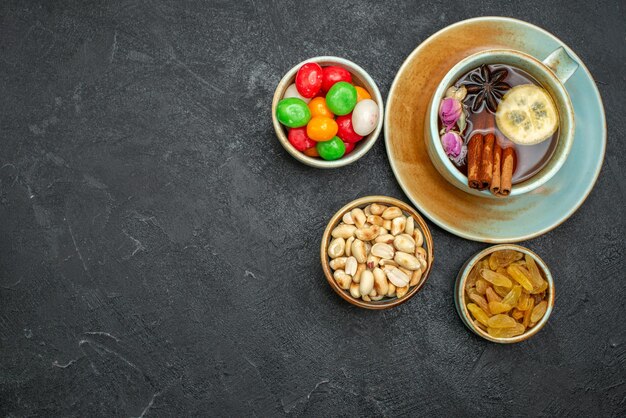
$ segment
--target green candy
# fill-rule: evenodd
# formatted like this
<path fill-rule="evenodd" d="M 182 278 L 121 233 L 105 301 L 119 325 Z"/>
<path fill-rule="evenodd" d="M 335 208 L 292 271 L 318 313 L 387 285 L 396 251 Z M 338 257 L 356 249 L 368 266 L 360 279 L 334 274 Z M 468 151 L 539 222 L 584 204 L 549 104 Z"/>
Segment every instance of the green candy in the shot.
<path fill-rule="evenodd" d="M 276 115 L 280 123 L 291 128 L 296 128 L 304 126 L 308 123 L 311 117 L 310 111 L 306 103 L 302 100 L 298 98 L 287 98 L 280 101 L 277 106 Z"/>
<path fill-rule="evenodd" d="M 336 136 L 329 141 L 319 142 L 316 145 L 317 151 L 322 159 L 327 160 L 336 160 L 340 158 L 345 154 L 346 148 L 345 143 L 338 137 Z"/>
<path fill-rule="evenodd" d="M 335 82 L 326 95 L 326 103 L 328 108 L 336 115 L 347 115 L 353 110 L 357 102 L 357 91 L 353 85 L 345 81 Z"/>

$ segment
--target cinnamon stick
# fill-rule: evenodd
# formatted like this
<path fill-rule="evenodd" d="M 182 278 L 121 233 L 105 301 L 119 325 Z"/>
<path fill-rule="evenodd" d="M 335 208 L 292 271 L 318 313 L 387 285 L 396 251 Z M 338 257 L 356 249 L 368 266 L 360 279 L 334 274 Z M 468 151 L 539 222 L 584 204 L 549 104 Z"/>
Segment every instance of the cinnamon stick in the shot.
<path fill-rule="evenodd" d="M 493 169 L 493 151 L 495 140 L 495 136 L 493 133 L 489 133 L 484 136 L 482 153 L 479 174 L 479 180 L 481 189 L 485 189 L 490 187 L 492 181 Z"/>
<path fill-rule="evenodd" d="M 501 185 L 501 174 L 502 154 L 502 150 L 499 144 L 496 139 L 493 152 L 493 170 L 492 179 L 490 187 L 491 194 L 498 195 Z"/>
<path fill-rule="evenodd" d="M 510 194 L 512 186 L 512 179 L 516 156 L 515 151 L 513 147 L 506 147 L 502 152 L 502 164 L 501 181 L 501 185 L 499 195 L 503 196 L 507 196 Z"/>
<path fill-rule="evenodd" d="M 469 188 L 480 189 L 481 185 L 479 178 L 480 163 L 482 158 L 483 142 L 483 136 L 479 133 L 475 133 L 470 139 L 468 143 L 467 165 L 468 181 Z"/>

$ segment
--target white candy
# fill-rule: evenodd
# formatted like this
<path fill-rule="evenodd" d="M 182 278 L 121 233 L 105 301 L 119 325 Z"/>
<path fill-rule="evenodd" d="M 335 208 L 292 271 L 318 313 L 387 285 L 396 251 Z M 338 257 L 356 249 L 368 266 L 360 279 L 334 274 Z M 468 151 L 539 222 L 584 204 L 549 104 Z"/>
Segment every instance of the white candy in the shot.
<path fill-rule="evenodd" d="M 298 98 L 302 100 L 306 103 L 308 104 L 311 100 L 311 98 L 306 98 L 300 95 L 298 91 L 295 83 L 293 83 L 286 89 L 283 97 L 284 99 L 289 98 Z"/>
<path fill-rule="evenodd" d="M 365 136 L 371 133 L 376 128 L 379 116 L 379 107 L 372 99 L 364 99 L 356 104 L 352 114 L 352 124 L 354 132 L 361 136 Z"/>

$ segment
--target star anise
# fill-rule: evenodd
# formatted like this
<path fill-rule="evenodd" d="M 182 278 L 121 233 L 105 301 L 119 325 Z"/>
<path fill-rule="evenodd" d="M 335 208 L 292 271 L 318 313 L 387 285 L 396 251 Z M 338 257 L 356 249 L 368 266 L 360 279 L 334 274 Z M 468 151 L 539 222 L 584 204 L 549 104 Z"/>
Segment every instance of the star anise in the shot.
<path fill-rule="evenodd" d="M 467 90 L 467 100 L 473 97 L 472 112 L 478 112 L 484 103 L 486 103 L 487 108 L 492 114 L 496 112 L 498 102 L 511 87 L 510 85 L 502 81 L 507 77 L 508 71 L 503 68 L 492 71 L 487 64 L 483 64 L 479 69 L 471 73 L 469 77 L 470 82 L 464 83 Z"/>

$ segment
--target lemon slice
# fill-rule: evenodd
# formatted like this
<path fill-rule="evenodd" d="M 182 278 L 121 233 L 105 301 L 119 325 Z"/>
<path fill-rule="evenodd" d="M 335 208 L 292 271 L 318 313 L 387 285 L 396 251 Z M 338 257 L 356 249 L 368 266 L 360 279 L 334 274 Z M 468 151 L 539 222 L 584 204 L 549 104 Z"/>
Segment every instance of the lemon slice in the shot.
<path fill-rule="evenodd" d="M 496 115 L 496 122 L 499 130 L 508 138 L 515 143 L 522 145 L 533 145 L 544 141 L 552 136 L 559 126 L 559 118 L 557 110 L 551 96 L 542 88 L 533 84 L 517 85 L 504 95 L 497 108 Z"/>

